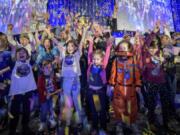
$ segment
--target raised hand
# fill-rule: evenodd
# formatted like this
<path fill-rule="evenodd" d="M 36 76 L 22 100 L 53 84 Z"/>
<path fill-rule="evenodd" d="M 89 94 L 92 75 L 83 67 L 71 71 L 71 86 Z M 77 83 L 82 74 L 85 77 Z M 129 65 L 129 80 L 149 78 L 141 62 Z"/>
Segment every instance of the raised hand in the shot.
<path fill-rule="evenodd" d="M 39 31 L 39 29 L 40 23 L 38 21 L 36 25 L 36 30 Z"/>
<path fill-rule="evenodd" d="M 87 37 L 87 41 L 91 42 L 92 43 L 94 39 L 92 38 L 94 37 L 91 36 Z"/>
<path fill-rule="evenodd" d="M 43 30 L 46 32 L 50 37 L 51 35 L 51 26 L 49 26 Z"/>
<path fill-rule="evenodd" d="M 153 32 L 154 30 L 154 34 L 155 33 L 159 32 L 161 23 L 160 20 L 158 20 L 155 25 Z"/>
<path fill-rule="evenodd" d="M 135 37 L 139 37 L 140 35 L 140 31 L 138 29 L 135 34 Z"/>
<path fill-rule="evenodd" d="M 163 25 L 164 30 L 165 29 L 169 29 L 169 27 L 165 22 Z"/>
<path fill-rule="evenodd" d="M 27 33 L 30 33 L 30 27 L 29 26 L 25 26 L 25 31 L 23 32 Z"/>
<path fill-rule="evenodd" d="M 44 13 L 43 16 L 44 19 L 47 20 L 48 20 L 50 15 L 48 14 L 50 13 Z"/>
<path fill-rule="evenodd" d="M 90 29 L 91 25 L 91 23 L 87 23 L 84 28 L 84 31 L 88 31 L 86 30 Z"/>
<path fill-rule="evenodd" d="M 140 35 L 141 35 L 139 31 L 136 31 L 135 36 L 135 44 L 139 45 L 140 43 Z"/>
<path fill-rule="evenodd" d="M 79 11 L 78 13 L 75 14 L 75 18 L 79 17 L 80 15 Z"/>

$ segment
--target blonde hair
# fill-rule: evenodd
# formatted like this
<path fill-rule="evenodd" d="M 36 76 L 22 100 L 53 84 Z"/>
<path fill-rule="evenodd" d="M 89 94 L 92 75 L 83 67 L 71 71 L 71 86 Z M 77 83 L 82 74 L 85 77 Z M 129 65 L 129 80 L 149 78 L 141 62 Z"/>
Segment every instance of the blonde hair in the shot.
<path fill-rule="evenodd" d="M 27 38 L 25 39 L 30 40 L 28 34 L 26 33 L 24 33 L 20 35 L 20 38 Z"/>
<path fill-rule="evenodd" d="M 105 55 L 104 51 L 103 51 L 99 49 L 97 50 L 95 50 L 93 54 L 93 56 L 95 55 L 99 55 L 102 59 Z"/>
<path fill-rule="evenodd" d="M 170 37 L 167 35 L 162 35 L 161 38 L 161 40 L 165 38 L 169 40 L 170 40 Z"/>

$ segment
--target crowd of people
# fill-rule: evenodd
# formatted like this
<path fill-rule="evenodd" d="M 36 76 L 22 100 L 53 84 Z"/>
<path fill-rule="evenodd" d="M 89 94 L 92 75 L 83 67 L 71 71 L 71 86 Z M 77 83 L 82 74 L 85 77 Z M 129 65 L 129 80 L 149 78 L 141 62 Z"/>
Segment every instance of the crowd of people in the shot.
<path fill-rule="evenodd" d="M 80 16 L 80 14 L 72 14 L 67 17 L 67 23 L 65 27 L 54 30 L 49 23 L 43 31 L 39 31 L 38 24 L 35 33 L 32 33 L 27 25 L 19 39 L 12 36 L 13 24 L 9 24 L 7 33 L 0 33 L 0 128 L 3 129 L 5 125 L 8 125 L 9 135 L 15 135 L 18 127 L 18 122 L 21 116 L 22 135 L 26 135 L 33 134 L 29 127 L 30 118 L 36 113 L 40 120 L 38 128 L 38 132 L 43 133 L 47 128 L 53 129 L 59 126 L 64 127 L 64 135 L 72 134 L 72 127 L 75 126 L 79 133 L 83 130 L 88 123 L 92 126 L 88 134 L 95 135 L 102 132 L 108 134 L 107 124 L 112 118 L 109 111 L 111 105 L 115 115 L 114 119 L 116 128 L 116 133 L 122 135 L 124 127 L 129 127 L 132 131 L 133 135 L 142 135 L 141 131 L 137 128 L 136 121 L 138 116 L 138 112 L 144 109 L 147 116 L 150 129 L 154 132 L 161 126 L 169 130 L 174 130 L 178 124 L 175 105 L 174 103 L 176 92 L 176 62 L 175 57 L 179 55 L 179 47 L 180 35 L 177 33 L 172 36 L 165 25 L 164 28 L 164 33 L 160 35 L 160 28 L 163 27 L 158 20 L 153 30 L 143 34 L 137 31 L 133 37 L 127 34 L 123 38 L 116 46 L 115 40 L 111 35 L 111 30 L 109 27 L 100 25 L 99 23 Z M 155 110 L 161 103 L 163 121 L 162 125 L 156 120 Z M 88 120 L 85 124 L 85 115 Z M 132 37 L 134 42 L 132 43 Z"/>

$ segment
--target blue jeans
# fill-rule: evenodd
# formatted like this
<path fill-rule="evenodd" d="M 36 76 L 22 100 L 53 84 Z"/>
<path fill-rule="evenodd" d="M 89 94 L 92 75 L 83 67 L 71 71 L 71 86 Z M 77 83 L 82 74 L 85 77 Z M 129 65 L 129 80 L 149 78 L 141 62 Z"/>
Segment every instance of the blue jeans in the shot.
<path fill-rule="evenodd" d="M 79 119 L 79 123 L 82 122 L 81 116 L 82 106 L 81 108 L 80 92 L 80 81 L 79 77 L 65 77 L 67 78 L 63 78 L 63 92 L 65 99 L 67 98 L 72 102 L 73 106 L 70 105 L 69 107 L 74 107 L 76 112 L 77 112 Z M 65 102 L 67 102 L 66 100 Z"/>
<path fill-rule="evenodd" d="M 53 114 L 54 116 L 53 111 L 54 113 L 53 108 L 53 102 L 51 97 L 50 99 L 48 99 L 43 103 L 41 105 L 41 112 L 40 116 L 41 122 L 44 122 L 45 123 L 47 119 L 48 113 L 50 117 L 53 118 L 54 118 Z"/>

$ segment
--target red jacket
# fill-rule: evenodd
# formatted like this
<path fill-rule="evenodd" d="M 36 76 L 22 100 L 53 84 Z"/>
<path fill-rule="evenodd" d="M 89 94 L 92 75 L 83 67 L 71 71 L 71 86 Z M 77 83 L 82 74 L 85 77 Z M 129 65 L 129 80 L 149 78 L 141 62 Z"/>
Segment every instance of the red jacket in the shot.
<path fill-rule="evenodd" d="M 47 89 L 46 91 L 45 80 L 45 76 L 44 75 L 40 75 L 39 77 L 38 75 L 38 83 L 37 84 L 39 96 L 40 103 L 44 103 L 46 101 Z M 59 89 L 58 88 L 56 83 L 56 79 L 57 78 L 53 77 L 53 83 L 55 91 Z"/>

